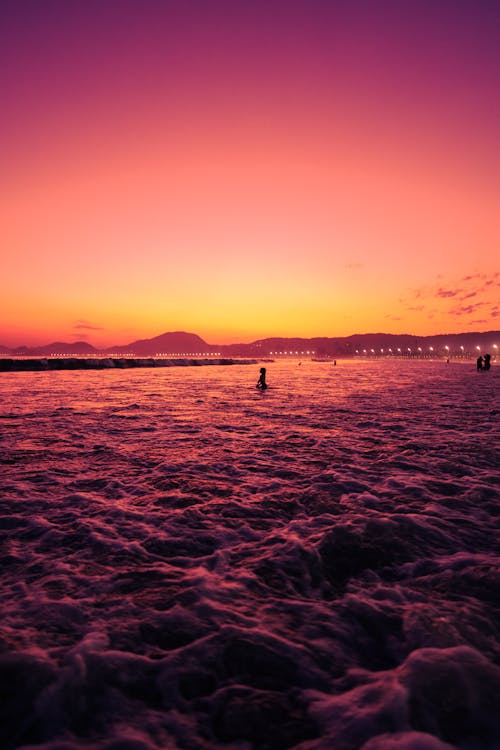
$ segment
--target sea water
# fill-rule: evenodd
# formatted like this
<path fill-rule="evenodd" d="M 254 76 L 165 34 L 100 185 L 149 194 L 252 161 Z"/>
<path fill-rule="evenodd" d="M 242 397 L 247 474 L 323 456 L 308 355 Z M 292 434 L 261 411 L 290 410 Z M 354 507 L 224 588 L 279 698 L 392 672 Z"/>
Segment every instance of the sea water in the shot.
<path fill-rule="evenodd" d="M 378 360 L 371 362 L 278 362 L 266 364 L 268 391 L 255 390 L 259 366 L 196 367 L 149 370 L 4 373 L 0 377 L 0 561 L 2 573 L 0 636 L 0 748 L 143 750 L 155 748 L 227 750 L 446 750 L 497 750 L 500 745 L 499 391 L 500 367 L 478 374 L 470 364 Z"/>

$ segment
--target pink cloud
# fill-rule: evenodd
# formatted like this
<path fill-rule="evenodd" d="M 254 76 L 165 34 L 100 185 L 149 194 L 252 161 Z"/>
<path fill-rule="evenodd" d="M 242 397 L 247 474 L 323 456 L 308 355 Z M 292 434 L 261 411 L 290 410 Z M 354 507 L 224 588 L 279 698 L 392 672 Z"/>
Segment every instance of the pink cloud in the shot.
<path fill-rule="evenodd" d="M 448 290 L 440 288 L 439 288 L 436 294 L 437 294 L 438 297 L 448 298 L 449 297 L 453 297 L 457 295 L 463 291 L 462 289 L 452 290 Z"/>
<path fill-rule="evenodd" d="M 485 306 L 487 304 L 484 302 L 480 302 L 468 305 L 464 305 L 456 307 L 450 310 L 450 314 L 458 316 L 463 315 L 469 315 L 475 313 L 479 309 Z"/>

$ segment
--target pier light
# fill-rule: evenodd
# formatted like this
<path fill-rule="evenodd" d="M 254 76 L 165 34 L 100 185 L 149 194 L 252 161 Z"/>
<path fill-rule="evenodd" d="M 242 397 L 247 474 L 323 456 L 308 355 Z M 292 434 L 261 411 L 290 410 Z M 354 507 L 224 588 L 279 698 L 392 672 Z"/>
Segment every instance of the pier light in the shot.
<path fill-rule="evenodd" d="M 363 353 L 366 354 L 367 352 L 367 350 L 365 349 L 363 349 Z"/>
<path fill-rule="evenodd" d="M 411 349 L 409 346 L 407 350 L 409 350 L 407 351 L 411 353 Z"/>
<path fill-rule="evenodd" d="M 478 344 L 476 347 L 477 351 L 481 351 L 481 348 Z"/>
<path fill-rule="evenodd" d="M 420 347 L 418 347 L 418 351 L 421 352 L 422 352 L 422 348 Z"/>
<path fill-rule="evenodd" d="M 380 350 L 381 353 L 384 353 L 384 349 L 382 347 Z"/>
<path fill-rule="evenodd" d="M 389 351 L 392 355 L 392 348 L 389 348 L 388 352 Z"/>
<path fill-rule="evenodd" d="M 446 344 L 444 348 L 445 348 L 448 353 L 449 350 L 449 346 L 447 345 Z"/>
<path fill-rule="evenodd" d="M 430 345 L 429 349 L 431 352 L 435 349 L 431 346 Z"/>
<path fill-rule="evenodd" d="M 371 351 L 371 353 L 375 353 L 375 352 L 373 348 L 369 351 Z"/>
<path fill-rule="evenodd" d="M 356 350 L 355 353 L 358 354 L 359 354 L 359 350 Z"/>

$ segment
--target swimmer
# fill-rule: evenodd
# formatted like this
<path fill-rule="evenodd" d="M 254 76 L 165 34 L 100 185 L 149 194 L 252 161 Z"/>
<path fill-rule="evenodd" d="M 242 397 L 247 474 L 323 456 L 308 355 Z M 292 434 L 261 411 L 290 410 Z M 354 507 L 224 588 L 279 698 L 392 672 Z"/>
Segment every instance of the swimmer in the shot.
<path fill-rule="evenodd" d="M 256 388 L 263 390 L 267 389 L 266 376 L 266 368 L 262 367 L 261 369 L 260 367 L 260 376 L 258 381 L 256 385 Z"/>

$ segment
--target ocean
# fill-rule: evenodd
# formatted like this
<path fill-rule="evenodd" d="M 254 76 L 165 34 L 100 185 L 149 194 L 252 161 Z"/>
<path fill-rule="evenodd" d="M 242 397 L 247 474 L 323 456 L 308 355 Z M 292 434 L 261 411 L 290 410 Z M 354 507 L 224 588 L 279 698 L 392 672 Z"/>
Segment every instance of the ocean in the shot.
<path fill-rule="evenodd" d="M 20 372 L 0 374 L 0 561 L 2 573 L 0 635 L 0 747 L 4 750 L 223 750 L 497 750 L 500 746 L 500 554 L 499 366 L 478 374 L 473 363 L 339 359 L 338 364 L 304 361 L 267 362 L 268 391 L 255 390 L 260 365 L 89 371 Z"/>

